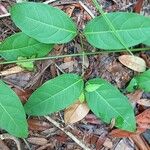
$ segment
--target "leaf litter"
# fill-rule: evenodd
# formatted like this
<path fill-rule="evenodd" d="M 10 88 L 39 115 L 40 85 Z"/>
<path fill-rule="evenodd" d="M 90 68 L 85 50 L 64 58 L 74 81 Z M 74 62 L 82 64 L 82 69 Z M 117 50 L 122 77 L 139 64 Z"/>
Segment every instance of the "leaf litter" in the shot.
<path fill-rule="evenodd" d="M 145 64 L 141 60 L 137 63 L 140 65 L 134 64 L 127 66 L 131 69 L 126 68 L 117 61 L 118 55 L 114 54 L 110 54 L 106 55 L 102 54 L 101 56 L 87 57 L 85 59 L 85 64 L 86 68 L 90 70 L 90 74 L 88 71 L 85 75 L 87 78 L 91 78 L 100 76 L 106 79 L 121 89 L 127 84 L 136 72 L 135 71 L 142 72 L 145 68 Z M 61 74 L 61 70 L 57 67 L 49 68 L 55 63 L 62 68 L 61 69 L 65 72 L 74 72 L 80 74 L 81 72 L 82 64 L 81 66 L 82 58 L 77 58 L 74 60 L 68 60 L 58 59 L 53 62 L 49 62 L 47 61 L 36 64 L 37 68 L 36 72 L 32 73 L 26 73 L 22 72 L 17 74 L 13 74 L 5 75 L 5 81 L 14 87 L 19 87 L 24 89 L 34 90 L 38 87 L 44 82 L 53 77 Z M 91 148 L 91 150 L 112 147 L 110 148 L 114 149 L 114 145 L 117 145 L 115 149 L 117 150 L 119 143 L 117 144 L 117 141 L 112 138 L 108 139 L 107 132 L 110 132 L 110 127 L 103 123 L 90 112 L 87 116 L 78 123 L 70 127 L 75 130 L 67 129 L 76 135 L 80 140 L 85 139 Z M 38 146 L 44 143 L 47 148 L 53 147 L 53 149 L 62 147 L 65 145 L 66 149 L 81 149 L 77 145 L 64 136 L 64 133 L 60 131 L 47 122 L 43 117 L 39 118 L 33 118 L 28 120 L 30 131 L 31 137 L 27 139 L 32 142 L 30 143 L 31 149 L 43 148 L 43 146 Z M 86 22 L 90 17 L 86 11 L 82 7 L 77 5 L 78 3 L 74 1 L 67 1 L 65 0 L 60 3 L 58 2 L 53 2 L 52 5 L 56 6 L 65 11 L 77 21 L 80 29 L 84 29 L 83 28 Z M 148 14 L 146 10 L 150 6 L 145 2 L 146 5 L 138 6 L 135 10 L 134 4 L 137 3 L 132 1 L 129 3 L 126 1 L 121 2 L 120 0 L 116 1 L 110 2 L 103 0 L 102 3 L 104 9 L 108 12 L 120 10 L 126 10 L 132 11 L 133 7 L 136 12 L 140 9 L 142 13 Z M 139 96 L 135 96 L 136 101 L 140 106 L 139 114 L 137 117 L 138 127 L 139 133 L 137 134 L 144 132 L 149 126 L 149 111 L 145 112 L 146 108 L 143 108 L 144 101 L 149 98 L 143 98 Z M 0 24 L 0 31 L 3 33 L 0 37 L 1 41 L 18 30 L 12 24 L 9 18 L 4 18 Z M 64 54 L 69 53 L 69 54 L 74 53 L 77 51 L 74 41 L 65 45 L 60 51 Z M 96 16 L 97 14 L 95 8 L 92 4 L 90 0 L 84 1 L 83 2 L 88 9 Z M 64 112 L 60 112 L 52 115 L 53 118 L 58 121 L 63 122 L 63 116 L 62 118 Z M 2 4 L 3 10 L 6 9 L 6 10 L 1 13 L 8 13 L 6 11 L 9 6 L 16 2 L 12 0 L 12 3 L 4 2 Z M 87 50 L 93 50 L 91 46 L 83 40 L 84 45 Z M 147 65 L 150 61 L 146 61 L 149 56 L 147 53 L 143 53 L 148 57 L 142 57 L 145 61 Z M 25 92 L 20 92 L 20 96 L 24 97 L 23 100 L 27 96 Z M 12 142 L 4 142 L 4 144 L 12 147 Z M 47 139 L 52 144 L 50 145 L 46 144 Z M 127 148 L 127 141 L 122 144 Z M 76 42 L 80 44 L 79 39 L 76 39 Z M 63 66 L 64 63 L 71 62 L 71 63 L 66 64 Z M 145 106 L 149 106 L 146 101 Z M 26 147 L 25 143 L 21 144 Z M 132 62 L 132 58 L 128 58 Z M 2 71 L 4 71 L 3 66 L 2 67 Z M 37 141 L 41 138 L 40 142 Z M 141 114 L 141 108 L 143 112 Z M 56 53 L 59 51 L 55 51 Z M 127 136 L 128 138 L 130 134 Z"/>

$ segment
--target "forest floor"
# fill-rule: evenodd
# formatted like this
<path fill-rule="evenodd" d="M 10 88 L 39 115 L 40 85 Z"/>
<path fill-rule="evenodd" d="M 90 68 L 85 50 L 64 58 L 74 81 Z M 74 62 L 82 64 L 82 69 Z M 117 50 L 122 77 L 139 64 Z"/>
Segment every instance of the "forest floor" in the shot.
<path fill-rule="evenodd" d="M 18 139 L 8 134 L 4 130 L 0 130 L 0 135 L 4 134 L 6 138 L 0 140 L 0 150 L 15 150 L 20 148 L 24 150 L 79 150 L 83 149 L 78 142 L 80 142 L 86 147 L 92 150 L 133 150 L 137 149 L 144 150 L 150 150 L 150 130 L 146 130 L 142 133 L 133 135 L 120 133 L 111 132 L 116 129 L 103 122 L 90 111 L 85 118 L 78 122 L 70 125 L 65 125 L 64 120 L 64 110 L 49 116 L 53 121 L 47 119 L 43 117 L 31 117 L 28 119 L 29 131 L 29 136 L 25 139 Z M 33 91 L 39 87 L 46 81 L 56 77 L 63 73 L 71 73 L 82 74 L 82 67 L 83 57 L 67 57 L 51 60 L 37 61 L 35 64 L 36 68 L 34 72 L 26 71 L 15 73 L 10 72 L 9 69 L 17 65 L 13 64 L 5 65 L 0 65 L 0 73 L 5 72 L 7 73 L 0 78 L 6 83 L 15 91 L 22 101 L 23 105 L 25 103 Z M 122 91 L 126 87 L 129 82 L 137 73 L 121 64 L 118 60 L 118 56 L 122 54 L 127 54 L 127 52 L 120 53 L 103 53 L 98 55 L 86 56 L 84 58 L 85 73 L 84 76 L 85 80 L 91 79 L 95 77 L 102 77 L 117 87 Z M 36 2 L 43 2 L 47 1 L 49 5 L 56 7 L 64 11 L 75 21 L 80 31 L 82 31 L 88 21 L 92 19 L 92 15 L 95 16 L 99 15 L 99 14 L 92 2 L 92 0 L 83 0 L 79 2 L 78 0 L 57 0 L 52 1 L 46 0 L 45 1 L 39 0 L 29 0 Z M 146 16 L 150 16 L 150 2 L 147 0 L 99 0 L 105 12 L 114 12 L 118 11 L 133 12 L 139 13 Z M 1 42 L 11 35 L 19 31 L 12 21 L 8 13 L 10 7 L 17 1 L 13 0 L 0 0 L 0 42 Z M 79 37 L 77 36 L 74 40 L 66 44 L 56 45 L 53 50 L 49 55 L 55 55 L 72 54 L 82 52 L 81 42 Z M 150 93 L 146 93 L 142 91 L 137 91 L 133 93 L 127 95 L 135 104 L 136 116 L 149 109 L 150 108 L 138 104 L 133 100 L 140 98 L 150 99 Z M 150 51 L 141 51 L 133 53 L 144 59 L 148 67 L 150 67 Z M 83 38 L 83 45 L 87 52 L 95 51 L 95 49 Z M 67 132 L 71 133 L 71 136 L 66 135 Z M 142 45 L 138 45 L 137 48 L 144 46 Z M 78 140 L 74 141 L 74 136 Z M 88 8 L 89 12 L 86 12 Z M 0 61 L 3 61 L 2 57 Z"/>

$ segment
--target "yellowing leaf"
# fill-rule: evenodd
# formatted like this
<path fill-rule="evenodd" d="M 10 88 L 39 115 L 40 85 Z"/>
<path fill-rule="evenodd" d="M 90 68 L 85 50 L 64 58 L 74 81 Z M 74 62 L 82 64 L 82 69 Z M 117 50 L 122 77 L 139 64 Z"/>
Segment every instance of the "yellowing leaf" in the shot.
<path fill-rule="evenodd" d="M 66 124 L 69 123 L 71 123 L 72 124 L 81 120 L 88 114 L 89 110 L 90 110 L 85 102 L 83 103 L 82 103 L 78 101 L 79 102 L 77 102 L 69 107 L 69 108 L 66 109 L 64 113 L 64 119 Z"/>
<path fill-rule="evenodd" d="M 144 72 L 146 69 L 146 65 L 145 61 L 141 58 L 136 56 L 128 55 L 123 55 L 119 57 L 119 60 L 122 64 L 131 69 L 138 72 Z"/>

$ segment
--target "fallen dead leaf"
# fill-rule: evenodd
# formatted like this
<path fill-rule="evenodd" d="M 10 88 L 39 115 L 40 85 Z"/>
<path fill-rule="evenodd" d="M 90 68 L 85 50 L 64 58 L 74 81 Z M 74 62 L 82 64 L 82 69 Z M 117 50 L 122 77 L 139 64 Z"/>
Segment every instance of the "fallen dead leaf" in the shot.
<path fill-rule="evenodd" d="M 92 114 L 88 114 L 85 118 L 86 121 L 91 124 L 100 125 L 101 123 L 101 122 L 96 116 Z"/>
<path fill-rule="evenodd" d="M 135 102 L 137 102 L 137 100 L 138 100 L 142 97 L 143 91 L 139 90 L 137 90 L 133 93 L 129 94 L 127 94 L 127 97 L 131 100 Z"/>
<path fill-rule="evenodd" d="M 125 66 L 135 71 L 140 72 L 144 72 L 146 69 L 146 65 L 145 61 L 141 58 L 136 56 L 128 55 L 123 55 L 119 57 L 119 61 Z"/>
<path fill-rule="evenodd" d="M 148 99 L 141 99 L 143 93 L 144 92 L 140 90 L 136 90 L 134 93 L 128 94 L 127 95 L 129 99 L 139 104 L 140 105 L 146 106 L 149 107 L 150 105 L 150 100 Z"/>
<path fill-rule="evenodd" d="M 145 129 L 145 130 L 150 128 L 150 108 L 146 110 L 137 116 L 136 118 L 138 126 L 139 127 Z"/>
<path fill-rule="evenodd" d="M 139 13 L 140 13 L 141 10 L 143 5 L 144 0 L 138 0 L 135 5 L 133 9 L 134 12 Z"/>
<path fill-rule="evenodd" d="M 42 131 L 46 130 L 50 128 L 50 124 L 44 121 L 41 121 L 37 119 L 28 119 L 28 125 L 30 130 L 37 131 Z"/>
<path fill-rule="evenodd" d="M 43 145 L 47 144 L 48 140 L 47 142 L 47 139 L 39 137 L 31 137 L 27 139 L 28 142 L 36 145 Z"/>
<path fill-rule="evenodd" d="M 150 100 L 148 99 L 140 99 L 136 101 L 138 102 L 137 103 L 140 105 L 147 106 L 145 107 L 150 107 Z"/>
<path fill-rule="evenodd" d="M 115 148 L 115 150 L 134 150 L 134 142 L 130 140 L 129 142 L 129 139 L 125 138 L 127 139 L 121 139 L 120 141 Z"/>
<path fill-rule="evenodd" d="M 106 138 L 105 143 L 104 141 L 103 146 L 109 148 L 110 150 L 113 146 L 113 145 L 112 141 L 108 138 Z"/>
<path fill-rule="evenodd" d="M 127 137 L 131 137 L 133 135 L 138 135 L 144 132 L 145 130 L 150 128 L 150 109 L 148 109 L 146 110 L 140 114 L 136 116 L 137 127 L 137 131 L 135 132 L 130 132 L 118 129 L 115 129 L 112 131 L 110 133 L 111 136 L 120 138 Z"/>
<path fill-rule="evenodd" d="M 71 124 L 77 122 L 81 120 L 88 114 L 89 110 L 90 110 L 85 102 L 83 103 L 82 103 L 78 101 L 79 102 L 77 102 L 69 107 L 69 108 L 66 109 L 64 113 L 64 119 L 66 124 L 71 123 Z"/>
<path fill-rule="evenodd" d="M 25 71 L 24 69 L 18 66 L 17 66 L 10 68 L 6 70 L 0 72 L 0 76 L 5 76 L 18 73 Z"/>
<path fill-rule="evenodd" d="M 131 138 L 134 142 L 138 148 L 140 150 L 150 150 L 150 148 L 146 141 L 143 139 L 145 138 L 143 138 L 139 135 L 132 135 Z"/>
<path fill-rule="evenodd" d="M 29 89 L 24 90 L 20 88 L 15 88 L 17 87 L 13 88 L 13 89 L 15 92 L 19 97 L 22 103 L 25 104 L 28 98 L 29 98 L 33 91 Z"/>

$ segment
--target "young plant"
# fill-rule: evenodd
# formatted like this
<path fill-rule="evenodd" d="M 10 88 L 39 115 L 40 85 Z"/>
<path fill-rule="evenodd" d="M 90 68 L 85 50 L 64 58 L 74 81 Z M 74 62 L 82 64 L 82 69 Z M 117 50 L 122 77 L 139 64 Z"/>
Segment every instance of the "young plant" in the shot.
<path fill-rule="evenodd" d="M 74 74 L 64 74 L 46 82 L 31 95 L 24 107 L 25 111 L 28 115 L 41 116 L 56 112 L 64 109 L 79 100 L 85 99 L 89 107 L 97 117 L 101 118 L 104 122 L 109 123 L 114 119 L 116 127 L 133 132 L 135 131 L 136 125 L 134 111 L 127 98 L 116 88 L 106 81 L 100 78 L 96 78 L 88 81 L 84 84 L 82 77 Z M 29 65 L 32 69 L 32 64 L 20 64 L 24 61 L 15 61 L 21 58 L 24 59 L 32 57 L 26 61 L 31 61 L 50 58 L 58 58 L 53 56 L 45 58 L 32 58 L 34 56 L 37 57 L 42 57 L 48 54 L 51 50 L 54 44 L 66 43 L 72 40 L 77 34 L 77 28 L 74 22 L 62 11 L 58 9 L 42 3 L 25 2 L 16 4 L 11 9 L 11 17 L 15 24 L 22 32 L 14 34 L 14 35 L 6 39 L 0 46 L 0 55 L 6 60 L 16 62 L 20 65 L 24 66 L 24 67 Z M 103 49 L 112 52 L 112 49 L 119 49 L 120 53 L 124 48 L 131 53 L 131 49 L 128 48 L 141 43 L 149 45 L 148 39 L 150 34 L 150 18 L 133 13 L 118 12 L 105 14 L 99 6 L 98 8 L 103 16 L 94 17 L 86 26 L 83 33 L 87 39 L 88 42 L 95 47 Z M 6 130 L 10 133 L 18 137 L 27 137 L 27 125 L 24 112 L 17 96 L 1 81 L 0 86 L 2 92 L 0 99 L 0 108 L 2 113 L 0 115 L 0 127 Z M 138 79 L 137 77 L 139 87 L 143 88 L 143 84 L 139 82 L 145 80 L 145 76 L 142 80 L 140 76 Z M 11 121 L 7 127 L 8 120 L 2 117 L 4 112 L 5 116 L 9 117 Z M 70 56 L 75 56 L 86 55 L 86 53 L 82 54 L 73 54 Z M 3 102 L 7 94 L 8 100 Z M 57 56 L 61 58 L 66 56 Z M 11 105 L 8 108 L 6 104 Z M 97 54 L 98 52 L 93 53 Z"/>

